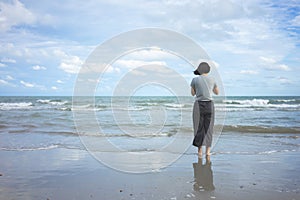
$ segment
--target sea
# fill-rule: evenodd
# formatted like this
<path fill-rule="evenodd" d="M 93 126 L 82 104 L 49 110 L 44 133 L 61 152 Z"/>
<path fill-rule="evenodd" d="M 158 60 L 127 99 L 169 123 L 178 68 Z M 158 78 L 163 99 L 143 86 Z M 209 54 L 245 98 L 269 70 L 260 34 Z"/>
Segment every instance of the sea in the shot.
<path fill-rule="evenodd" d="M 192 116 L 194 97 L 154 96 L 112 97 L 99 96 L 94 98 L 93 103 L 88 102 L 80 106 L 81 110 L 90 111 L 91 117 L 96 118 L 99 128 L 93 133 L 92 129 L 84 129 L 77 124 L 74 112 L 79 108 L 73 105 L 73 98 L 69 96 L 1 96 L 0 101 L 0 151 L 35 151 L 61 148 L 85 150 L 85 145 L 78 139 L 81 135 L 95 137 L 105 137 L 119 148 L 125 149 L 129 151 L 150 151 L 161 147 L 171 142 L 178 133 L 193 137 Z M 217 116 L 216 124 L 219 128 L 220 134 L 246 134 L 275 136 L 282 135 L 298 138 L 300 133 L 300 96 L 229 96 L 225 98 L 215 98 L 215 108 Z"/>

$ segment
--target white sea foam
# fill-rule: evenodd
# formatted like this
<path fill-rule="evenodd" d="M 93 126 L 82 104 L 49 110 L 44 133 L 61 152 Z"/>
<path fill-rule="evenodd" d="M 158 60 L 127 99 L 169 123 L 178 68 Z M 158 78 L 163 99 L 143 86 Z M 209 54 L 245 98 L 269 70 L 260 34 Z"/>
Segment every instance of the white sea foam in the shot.
<path fill-rule="evenodd" d="M 172 103 L 168 103 L 170 104 L 165 104 L 166 107 L 177 108 L 182 108 L 186 105 L 184 104 L 180 104 Z"/>
<path fill-rule="evenodd" d="M 48 145 L 50 146 L 36 147 L 27 147 L 11 148 L 1 147 L 0 150 L 9 151 L 30 151 L 43 150 L 47 150 L 59 148 L 59 145 Z"/>
<path fill-rule="evenodd" d="M 34 105 L 30 102 L 20 102 L 18 103 L 0 103 L 0 110 L 7 110 L 22 109 L 31 109 L 33 106 Z"/>
<path fill-rule="evenodd" d="M 295 99 L 279 99 L 275 101 L 280 102 L 285 102 L 286 103 L 290 102 L 294 102 L 297 100 Z"/>
<path fill-rule="evenodd" d="M 59 106 L 64 105 L 68 103 L 68 101 L 60 101 L 45 99 L 40 99 L 36 101 L 39 103 L 46 104 L 47 104 L 55 106 Z"/>
<path fill-rule="evenodd" d="M 293 100 L 276 100 L 275 102 L 282 102 L 281 104 L 277 104 L 272 101 L 265 99 L 254 99 L 250 100 L 225 100 L 222 102 L 226 104 L 220 104 L 215 106 L 218 107 L 226 106 L 226 110 L 229 111 L 238 111 L 236 110 L 230 110 L 230 108 L 241 108 L 239 109 L 248 108 L 266 108 L 285 109 L 298 109 L 300 108 L 300 104 L 288 104 L 289 102 L 293 102 Z"/>
<path fill-rule="evenodd" d="M 245 105 L 248 106 L 263 106 L 268 105 L 269 101 L 270 100 L 262 99 L 254 99 L 252 100 L 224 100 L 223 102 L 227 104 Z"/>

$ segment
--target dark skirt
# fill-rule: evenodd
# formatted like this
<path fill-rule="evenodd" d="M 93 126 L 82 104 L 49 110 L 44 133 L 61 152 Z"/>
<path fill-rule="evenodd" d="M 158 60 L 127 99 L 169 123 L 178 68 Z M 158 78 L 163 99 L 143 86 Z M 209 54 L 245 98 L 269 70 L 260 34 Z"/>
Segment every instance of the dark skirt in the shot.
<path fill-rule="evenodd" d="M 214 120 L 214 103 L 211 101 L 195 101 L 193 111 L 193 118 L 194 136 L 193 145 L 199 147 L 203 146 L 210 147 L 211 147 L 212 141 L 213 132 Z"/>

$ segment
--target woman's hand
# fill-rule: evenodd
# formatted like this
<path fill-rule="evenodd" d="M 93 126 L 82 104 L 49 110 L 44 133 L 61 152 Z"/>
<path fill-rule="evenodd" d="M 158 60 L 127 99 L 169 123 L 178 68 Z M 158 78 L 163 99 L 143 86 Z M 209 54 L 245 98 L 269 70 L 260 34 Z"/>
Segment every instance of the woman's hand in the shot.
<path fill-rule="evenodd" d="M 196 93 L 193 87 L 191 87 L 191 94 L 193 97 Z"/>

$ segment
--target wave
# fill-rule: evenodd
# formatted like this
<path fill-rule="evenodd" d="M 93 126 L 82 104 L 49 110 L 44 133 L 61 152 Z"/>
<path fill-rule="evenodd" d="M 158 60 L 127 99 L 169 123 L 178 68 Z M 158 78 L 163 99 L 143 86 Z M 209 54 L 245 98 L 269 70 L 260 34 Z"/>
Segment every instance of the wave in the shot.
<path fill-rule="evenodd" d="M 34 106 L 33 103 L 29 102 L 20 102 L 18 103 L 0 103 L 0 110 L 8 110 L 23 109 L 30 109 Z"/>
<path fill-rule="evenodd" d="M 59 148 L 60 146 L 55 144 L 55 145 L 44 146 L 40 147 L 0 147 L 0 150 L 7 151 L 30 151 L 43 150 L 47 150 Z"/>
<path fill-rule="evenodd" d="M 244 100 L 223 100 L 223 104 L 219 104 L 216 105 L 216 107 L 222 107 L 222 105 L 225 107 L 226 105 L 226 110 L 229 111 L 237 111 L 245 109 L 249 109 L 253 108 L 256 109 L 280 109 L 289 111 L 289 110 L 293 111 L 298 110 L 300 109 L 300 103 L 298 100 L 294 99 L 248 99 Z"/>
<path fill-rule="evenodd" d="M 240 155 L 251 155 L 256 154 L 263 155 L 267 155 L 279 153 L 288 152 L 296 152 L 299 150 L 295 149 L 285 149 L 281 150 L 276 150 L 260 151 L 262 152 L 256 151 L 251 151 L 253 152 L 249 151 L 217 151 L 212 153 L 213 155 L 228 154 L 233 155 L 231 154 Z M 272 161 L 259 161 L 262 162 L 274 162 Z"/>
<path fill-rule="evenodd" d="M 0 150 L 7 151 L 38 151 L 49 150 L 61 148 L 70 149 L 85 150 L 85 148 L 83 146 L 74 144 L 63 144 L 59 143 L 55 144 L 55 143 L 53 144 L 44 145 L 38 146 L 31 146 L 13 147 L 0 147 Z"/>
<path fill-rule="evenodd" d="M 253 106 L 263 106 L 268 104 L 269 102 L 269 100 L 261 99 L 254 99 L 252 100 L 223 100 L 223 103 L 230 104 L 242 105 Z"/>
<path fill-rule="evenodd" d="M 283 102 L 287 103 L 292 102 L 299 102 L 299 100 L 293 99 L 278 99 L 276 100 L 271 100 L 271 102 Z"/>
<path fill-rule="evenodd" d="M 271 127 L 253 126 L 249 126 L 239 125 L 235 126 L 231 125 L 226 125 L 223 127 L 223 131 L 226 132 L 231 132 L 250 133 L 300 133 L 300 127 Z"/>
<path fill-rule="evenodd" d="M 58 100 L 44 99 L 38 99 L 36 102 L 43 104 L 47 104 L 51 105 L 58 106 L 69 104 L 69 102 L 67 101 Z"/>

